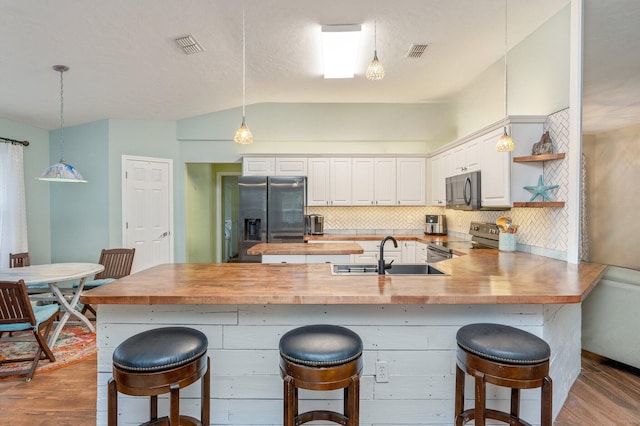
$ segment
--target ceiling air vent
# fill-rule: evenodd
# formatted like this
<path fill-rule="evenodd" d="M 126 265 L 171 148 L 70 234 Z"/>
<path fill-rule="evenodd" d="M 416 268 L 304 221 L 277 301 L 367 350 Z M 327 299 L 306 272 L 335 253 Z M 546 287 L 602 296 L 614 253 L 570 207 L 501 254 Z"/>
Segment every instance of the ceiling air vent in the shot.
<path fill-rule="evenodd" d="M 192 54 L 204 51 L 204 49 L 196 39 L 191 35 L 180 37 L 175 40 L 179 47 L 183 50 L 185 54 Z"/>
<path fill-rule="evenodd" d="M 429 45 L 427 44 L 412 44 L 409 49 L 406 55 L 406 57 L 411 58 L 418 58 L 422 57 L 422 56 L 427 49 Z"/>

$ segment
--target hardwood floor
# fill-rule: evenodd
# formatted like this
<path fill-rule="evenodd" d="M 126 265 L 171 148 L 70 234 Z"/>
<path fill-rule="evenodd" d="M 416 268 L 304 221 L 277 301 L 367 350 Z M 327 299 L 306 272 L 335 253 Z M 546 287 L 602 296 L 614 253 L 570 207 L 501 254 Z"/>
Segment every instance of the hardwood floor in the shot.
<path fill-rule="evenodd" d="M 92 359 L 48 373 L 35 376 L 29 384 L 23 381 L 0 381 L 0 423 L 4 425 L 21 426 L 71 426 L 95 425 L 96 377 L 96 360 Z M 559 426 L 577 426 L 640 425 L 640 370 L 617 363 L 585 351 L 582 356 L 582 373 L 572 388 L 571 392 L 554 425 Z"/>

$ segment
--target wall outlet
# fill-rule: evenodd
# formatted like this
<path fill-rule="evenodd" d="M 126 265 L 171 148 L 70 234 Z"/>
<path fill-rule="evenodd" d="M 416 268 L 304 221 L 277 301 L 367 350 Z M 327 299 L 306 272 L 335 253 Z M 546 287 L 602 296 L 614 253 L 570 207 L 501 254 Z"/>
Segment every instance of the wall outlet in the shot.
<path fill-rule="evenodd" d="M 389 376 L 388 365 L 387 361 L 376 361 L 375 366 L 375 376 L 376 376 L 375 380 L 380 383 L 389 381 Z"/>

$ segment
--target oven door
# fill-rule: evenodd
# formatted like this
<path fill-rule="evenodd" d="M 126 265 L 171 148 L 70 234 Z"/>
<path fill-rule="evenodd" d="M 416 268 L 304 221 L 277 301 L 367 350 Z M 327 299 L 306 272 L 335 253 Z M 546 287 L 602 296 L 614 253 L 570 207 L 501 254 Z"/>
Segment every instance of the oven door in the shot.
<path fill-rule="evenodd" d="M 434 263 L 439 262 L 445 260 L 451 259 L 452 255 L 450 251 L 444 248 L 433 246 L 435 245 L 427 245 L 427 263 Z"/>

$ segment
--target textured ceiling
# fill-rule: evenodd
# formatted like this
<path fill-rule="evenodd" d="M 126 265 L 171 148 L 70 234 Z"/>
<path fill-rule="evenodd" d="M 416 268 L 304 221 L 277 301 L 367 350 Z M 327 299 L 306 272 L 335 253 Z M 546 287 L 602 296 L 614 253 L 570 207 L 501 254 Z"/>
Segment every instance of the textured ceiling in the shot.
<path fill-rule="evenodd" d="M 71 68 L 65 77 L 65 125 L 72 125 L 108 118 L 173 120 L 240 106 L 242 101 L 241 2 L 225 0 L 1 0 L 0 5 L 0 50 L 3 59 L 0 83 L 0 117 L 50 130 L 59 126 L 59 75 L 50 69 L 53 64 L 65 64 Z M 445 101 L 503 55 L 504 0 L 389 0 L 385 1 L 351 0 L 245 0 L 247 51 L 246 103 L 279 102 L 350 102 L 413 103 Z M 585 99 L 597 99 L 602 91 L 612 93 L 610 73 L 621 72 L 613 64 L 618 55 L 607 43 L 614 41 L 620 49 L 630 40 L 610 33 L 632 28 L 624 23 L 628 9 L 614 29 L 599 24 L 615 7 L 602 7 L 601 3 L 637 9 L 636 0 L 588 0 L 587 11 L 593 13 L 586 21 L 599 30 L 586 35 L 593 51 L 586 51 L 585 82 L 597 89 L 585 88 Z M 362 23 L 363 40 L 356 80 L 324 80 L 321 75 L 319 29 L 322 24 Z M 510 45 L 516 44 L 561 9 L 570 0 L 509 0 Z M 365 80 L 364 73 L 373 51 L 373 22 L 378 19 L 378 54 L 386 69 L 386 78 L 378 83 Z M 184 55 L 173 39 L 192 33 L 206 51 L 192 55 Z M 404 56 L 412 43 L 426 43 L 430 45 L 423 59 L 411 59 Z M 627 55 L 626 81 L 638 80 L 637 55 Z M 602 52 L 615 56 L 596 72 L 588 67 L 599 63 Z M 624 103 L 624 91 L 617 90 L 617 103 Z M 595 117 L 604 107 L 592 109 L 584 108 Z"/>

